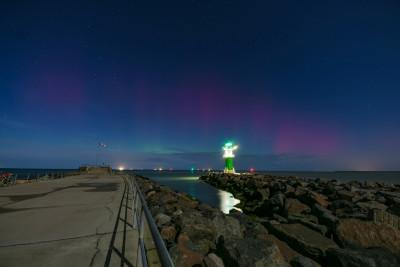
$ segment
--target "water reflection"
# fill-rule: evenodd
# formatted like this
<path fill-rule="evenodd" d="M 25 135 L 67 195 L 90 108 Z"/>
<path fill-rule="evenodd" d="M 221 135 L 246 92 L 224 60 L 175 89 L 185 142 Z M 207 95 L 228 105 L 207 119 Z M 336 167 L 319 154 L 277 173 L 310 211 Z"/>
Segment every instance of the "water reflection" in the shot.
<path fill-rule="evenodd" d="M 228 214 L 230 209 L 234 209 L 241 210 L 234 207 L 234 205 L 241 202 L 236 199 L 228 192 L 219 190 L 203 181 L 199 180 L 199 177 L 205 173 L 198 171 L 159 171 L 134 171 L 134 173 L 147 177 L 160 184 L 165 185 L 174 190 L 178 190 L 189 194 L 195 198 L 208 204 Z"/>
<path fill-rule="evenodd" d="M 219 207 L 220 210 L 225 213 L 228 214 L 231 209 L 235 209 L 241 211 L 242 211 L 241 209 L 234 207 L 236 204 L 240 203 L 240 200 L 234 198 L 232 194 L 228 192 L 220 190 L 218 190 L 218 196 L 220 200 Z"/>

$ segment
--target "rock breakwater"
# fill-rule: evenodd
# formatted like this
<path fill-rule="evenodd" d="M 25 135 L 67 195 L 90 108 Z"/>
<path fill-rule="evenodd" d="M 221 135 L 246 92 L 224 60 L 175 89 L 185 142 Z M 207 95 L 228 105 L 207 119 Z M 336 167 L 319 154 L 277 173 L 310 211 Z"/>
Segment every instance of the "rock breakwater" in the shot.
<path fill-rule="evenodd" d="M 303 261 L 298 258 L 284 259 L 293 266 L 312 266 L 304 257 L 311 259 L 325 266 L 400 266 L 400 185 L 395 185 L 376 182 L 368 182 L 362 183 L 355 181 L 347 183 L 342 183 L 336 180 L 329 181 L 322 178 L 312 180 L 295 177 L 284 177 L 254 174 L 243 174 L 239 175 L 219 173 L 211 173 L 199 178 L 217 188 L 230 192 L 241 201 L 237 206 L 255 223 L 264 226 L 270 236 L 274 236 L 288 248 L 301 255 Z"/>
<path fill-rule="evenodd" d="M 146 178 L 134 176 L 144 196 L 148 206 L 173 261 L 176 267 L 199 266 L 211 267 L 226 266 L 291 266 L 290 262 L 308 262 L 312 264 L 317 264 L 310 259 L 303 257 L 298 253 L 289 248 L 286 244 L 273 237 L 260 223 L 251 219 L 246 215 L 236 211 L 227 215 L 219 210 L 193 198 L 191 196 L 158 184 Z"/>

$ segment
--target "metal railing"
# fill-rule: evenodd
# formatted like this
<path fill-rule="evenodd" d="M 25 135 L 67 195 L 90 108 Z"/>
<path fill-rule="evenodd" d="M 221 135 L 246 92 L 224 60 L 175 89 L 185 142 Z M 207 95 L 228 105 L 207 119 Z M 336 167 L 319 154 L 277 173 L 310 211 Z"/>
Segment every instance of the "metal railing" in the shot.
<path fill-rule="evenodd" d="M 133 212 L 133 228 L 139 230 L 138 248 L 137 255 L 137 262 L 136 266 L 142 266 L 146 267 L 150 265 L 153 266 L 173 267 L 174 265 L 172 261 L 150 212 L 147 206 L 146 202 L 134 177 L 134 175 L 129 174 L 128 179 L 130 182 L 131 189 L 133 194 L 132 204 Z"/>
<path fill-rule="evenodd" d="M 56 173 L 23 173 L 11 174 L 8 178 L 4 179 L 1 179 L 0 184 L 0 186 L 11 186 L 17 184 L 15 183 L 33 182 L 37 182 L 45 180 L 50 180 L 63 178 L 76 175 L 77 175 L 81 174 L 77 172 L 60 172 Z"/>

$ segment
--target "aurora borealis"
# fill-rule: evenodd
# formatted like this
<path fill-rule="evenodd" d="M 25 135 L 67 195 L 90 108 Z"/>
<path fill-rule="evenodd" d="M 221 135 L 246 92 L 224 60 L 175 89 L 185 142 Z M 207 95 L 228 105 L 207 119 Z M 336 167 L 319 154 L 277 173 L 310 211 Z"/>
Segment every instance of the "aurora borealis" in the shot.
<path fill-rule="evenodd" d="M 0 7 L 0 167 L 75 168 L 81 164 L 94 164 L 100 141 L 108 146 L 100 151 L 99 160 L 114 167 L 122 166 L 126 168 L 223 169 L 222 147 L 227 139 L 239 145 L 234 163 L 236 169 L 277 170 L 398 170 L 400 159 L 400 18 L 400 3 L 395 1 L 336 1 L 331 3 L 316 1 L 161 1 L 6 1 Z"/>

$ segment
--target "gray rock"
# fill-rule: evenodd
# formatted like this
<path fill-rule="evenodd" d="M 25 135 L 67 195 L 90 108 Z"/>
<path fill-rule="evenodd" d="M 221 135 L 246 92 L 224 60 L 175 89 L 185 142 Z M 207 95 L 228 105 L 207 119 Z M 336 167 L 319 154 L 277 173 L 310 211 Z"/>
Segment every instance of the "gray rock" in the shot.
<path fill-rule="evenodd" d="M 169 253 L 173 262 L 176 267 L 183 267 L 197 265 L 202 263 L 205 256 L 210 248 L 209 244 L 206 242 L 200 241 L 202 242 L 192 242 L 189 238 L 185 232 L 178 237 L 178 243 L 175 244 L 170 248 Z"/>
<path fill-rule="evenodd" d="M 395 192 L 383 191 L 379 191 L 380 194 L 386 196 L 395 197 L 400 198 L 400 192 Z"/>
<path fill-rule="evenodd" d="M 274 207 L 276 206 L 280 208 L 278 209 L 282 209 L 284 207 L 286 198 L 284 194 L 280 193 L 279 193 L 275 195 L 268 200 L 268 203 L 270 207 Z"/>
<path fill-rule="evenodd" d="M 352 218 L 358 219 L 365 220 L 368 218 L 368 212 L 360 208 L 356 208 L 352 209 L 337 209 L 334 215 L 341 219 Z"/>
<path fill-rule="evenodd" d="M 374 201 L 370 201 L 366 202 L 358 202 L 357 205 L 367 212 L 369 212 L 369 210 L 374 209 L 386 210 L 387 208 L 387 206 L 378 202 Z"/>
<path fill-rule="evenodd" d="M 335 211 L 337 209 L 342 209 L 346 208 L 351 209 L 355 207 L 355 204 L 349 201 L 342 199 L 337 200 L 333 201 L 332 205 L 332 209 Z"/>
<path fill-rule="evenodd" d="M 156 215 L 154 219 L 156 224 L 159 228 L 164 225 L 168 225 L 171 221 L 172 219 L 171 217 L 166 215 L 162 213 L 160 213 Z"/>
<path fill-rule="evenodd" d="M 252 210 L 254 213 L 260 217 L 267 216 L 269 216 L 275 213 L 282 214 L 283 212 L 284 207 L 286 198 L 284 194 L 280 193 L 279 193 L 266 200 L 265 200 L 258 205 L 254 206 Z"/>
<path fill-rule="evenodd" d="M 202 267 L 225 267 L 225 266 L 222 259 L 215 254 L 213 253 L 211 253 L 204 257 L 202 264 Z"/>
<path fill-rule="evenodd" d="M 264 228 L 261 224 L 257 223 L 253 228 L 245 230 L 244 235 L 245 237 L 254 238 L 261 238 L 267 235 L 268 233 L 268 232 L 265 227 Z"/>
<path fill-rule="evenodd" d="M 288 220 L 285 218 L 277 214 L 273 214 L 272 217 L 272 218 L 280 223 L 288 223 Z"/>
<path fill-rule="evenodd" d="M 160 234 L 162 239 L 171 243 L 174 242 L 177 232 L 175 228 L 172 226 L 168 226 L 161 229 Z"/>
<path fill-rule="evenodd" d="M 370 192 L 368 192 L 366 193 L 361 195 L 360 197 L 361 199 L 359 200 L 364 201 L 374 201 L 375 199 L 375 194 Z"/>
<path fill-rule="evenodd" d="M 327 206 L 331 204 L 327 199 L 327 197 L 314 191 L 309 190 L 306 194 L 302 195 L 297 197 L 301 202 L 306 204 L 311 207 L 312 206 L 316 203 L 326 208 Z"/>
<path fill-rule="evenodd" d="M 377 223 L 382 223 L 393 226 L 394 227 L 398 229 L 400 229 L 400 217 L 392 214 L 392 213 L 386 211 L 375 209 L 372 210 L 371 209 L 368 215 L 368 219 L 373 221 Z"/>
<path fill-rule="evenodd" d="M 295 188 L 291 186 L 288 184 L 287 183 L 286 188 L 284 192 L 285 195 L 287 195 L 295 192 Z"/>
<path fill-rule="evenodd" d="M 353 198 L 360 196 L 359 195 L 358 193 L 354 191 L 341 190 L 337 192 L 338 196 L 342 199 L 349 201 L 353 201 Z"/>
<path fill-rule="evenodd" d="M 298 256 L 294 258 L 290 261 L 291 266 L 294 267 L 319 267 L 320 265 L 311 259 L 303 256 Z"/>
<path fill-rule="evenodd" d="M 256 223 L 252 220 L 246 215 L 240 212 L 233 212 L 226 216 L 228 216 L 232 217 L 239 221 L 241 227 L 241 231 L 246 231 L 244 230 L 250 229 L 254 227 Z"/>
<path fill-rule="evenodd" d="M 237 238 L 226 240 L 222 237 L 221 237 L 218 243 L 218 253 L 224 261 L 225 265 L 234 267 L 243 266 L 252 266 L 256 267 L 267 266 L 283 266 L 288 267 L 290 266 L 283 258 L 277 246 L 273 243 L 267 240 L 260 239 L 246 238 Z"/>
<path fill-rule="evenodd" d="M 262 200 L 266 200 L 268 199 L 270 195 L 270 191 L 269 188 L 262 188 L 264 189 L 259 189 L 257 190 L 261 196 Z"/>
<path fill-rule="evenodd" d="M 363 221 L 355 219 L 345 219 L 340 221 L 336 229 L 337 236 L 341 243 L 342 247 L 352 247 L 357 246 L 366 248 L 375 247 L 385 247 L 395 253 L 398 253 L 400 256 L 400 230 L 390 225 L 368 221 Z"/>
<path fill-rule="evenodd" d="M 331 248 L 326 251 L 327 255 L 326 266 L 331 267 L 356 267 L 360 266 L 367 267 L 396 267 L 400 266 L 400 258 L 399 254 L 395 254 L 384 248 L 372 248 L 368 249 L 358 248 L 347 249 L 335 248 Z"/>
<path fill-rule="evenodd" d="M 181 215 L 183 212 L 183 211 L 179 209 L 180 210 L 176 210 L 173 214 L 174 217 L 177 216 Z"/>
<path fill-rule="evenodd" d="M 180 233 L 186 232 L 189 238 L 193 241 L 204 240 L 204 239 L 214 241 L 215 240 L 216 230 L 213 223 L 209 219 L 205 217 L 198 211 L 193 211 L 187 210 L 181 214 L 178 219 L 176 223 L 181 229 Z"/>
<path fill-rule="evenodd" d="M 230 216 L 227 216 L 222 213 L 217 213 L 211 220 L 214 226 L 216 232 L 214 241 L 215 240 L 216 242 L 220 236 L 224 236 L 225 240 L 227 238 L 231 238 L 235 237 L 239 238 L 243 237 L 240 224 L 238 220 Z"/>
<path fill-rule="evenodd" d="M 309 214 L 294 214 L 290 216 L 288 216 L 288 221 L 289 219 L 290 223 L 298 223 L 305 222 L 318 223 L 318 218 L 316 216 Z"/>
<path fill-rule="evenodd" d="M 317 232 L 310 229 L 300 224 L 281 224 L 279 225 L 270 225 L 269 232 L 277 236 L 280 240 L 284 241 L 292 248 L 306 256 L 316 260 L 320 260 L 324 258 L 326 249 L 330 248 L 334 248 L 338 247 L 332 240 L 327 238 L 323 236 Z"/>
<path fill-rule="evenodd" d="M 297 186 L 294 192 L 295 197 L 296 196 L 300 196 L 306 194 L 308 191 L 309 190 L 305 187 L 301 186 Z"/>
<path fill-rule="evenodd" d="M 385 204 L 387 200 L 386 199 L 384 196 L 380 195 L 376 195 L 375 197 L 375 201 L 379 202 L 380 203 Z"/>
<path fill-rule="evenodd" d="M 387 210 L 389 212 L 397 216 L 400 216 L 400 203 L 393 203 L 392 206 L 391 204 Z"/>
<path fill-rule="evenodd" d="M 377 183 L 375 182 L 370 181 L 366 181 L 365 184 L 366 187 L 372 188 L 376 188 L 377 187 Z"/>
<path fill-rule="evenodd" d="M 326 236 L 328 232 L 328 228 L 326 226 L 311 222 L 301 222 L 304 226 L 309 227 L 309 228 L 318 232 L 324 236 Z"/>
<path fill-rule="evenodd" d="M 308 206 L 302 203 L 299 200 L 295 199 L 289 198 L 287 199 L 286 200 L 284 209 L 285 211 L 285 216 L 289 216 L 293 214 L 301 213 L 306 212 L 304 213 L 309 213 L 311 210 L 312 209 Z"/>
<path fill-rule="evenodd" d="M 313 207 L 312 212 L 312 213 L 318 217 L 319 221 L 319 223 L 329 227 L 329 228 L 333 229 L 336 225 L 339 219 L 335 216 L 333 215 L 331 211 L 327 209 L 316 203 Z"/>

